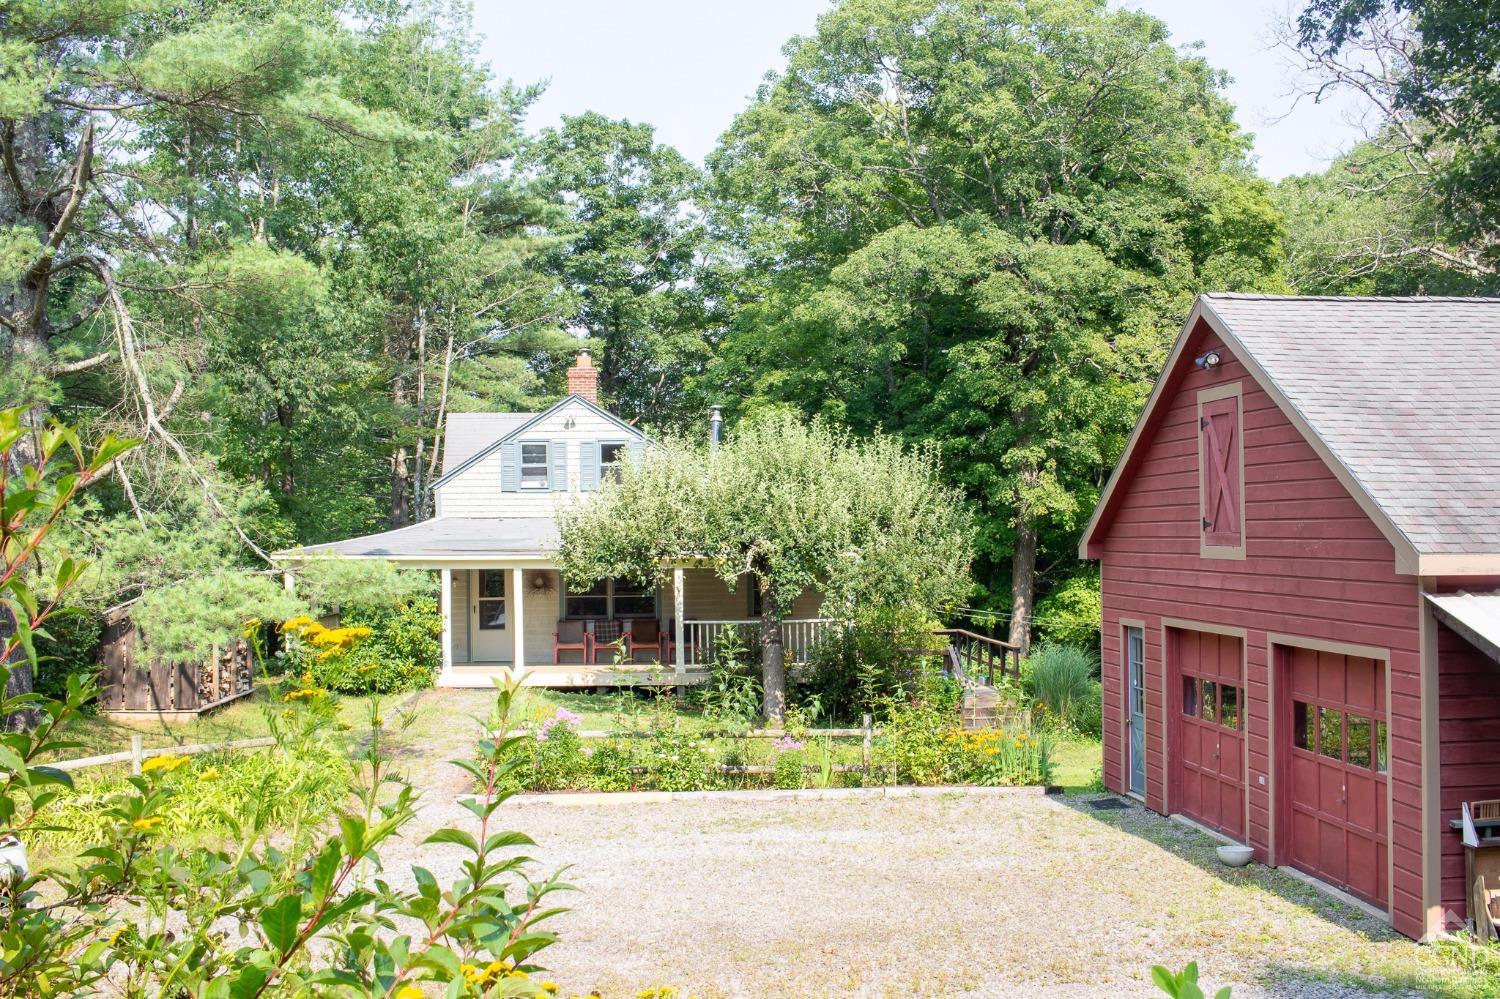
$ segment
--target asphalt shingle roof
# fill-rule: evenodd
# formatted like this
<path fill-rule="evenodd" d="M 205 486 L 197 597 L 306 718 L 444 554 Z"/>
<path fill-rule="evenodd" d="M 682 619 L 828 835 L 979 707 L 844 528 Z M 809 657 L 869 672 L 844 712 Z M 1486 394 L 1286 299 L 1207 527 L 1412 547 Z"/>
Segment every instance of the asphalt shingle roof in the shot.
<path fill-rule="evenodd" d="M 1215 294 L 1204 296 L 1204 303 L 1251 355 L 1285 398 L 1420 554 L 1500 554 L 1500 299 L 1301 297 Z"/>
<path fill-rule="evenodd" d="M 402 528 L 341 541 L 302 547 L 282 554 L 297 556 L 335 555 L 356 558 L 381 558 L 412 562 L 452 560 L 465 557 L 518 556 L 549 555 L 557 551 L 560 541 L 557 524 L 552 518 L 436 518 Z"/>
<path fill-rule="evenodd" d="M 534 417 L 535 413 L 452 413 L 447 417 L 443 457 L 443 474 L 452 471 Z"/>

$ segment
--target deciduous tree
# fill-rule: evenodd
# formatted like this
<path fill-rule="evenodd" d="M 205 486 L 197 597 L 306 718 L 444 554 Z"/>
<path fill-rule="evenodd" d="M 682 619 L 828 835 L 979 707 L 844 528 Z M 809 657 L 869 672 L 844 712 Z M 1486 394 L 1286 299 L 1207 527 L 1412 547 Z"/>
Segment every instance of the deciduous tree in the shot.
<path fill-rule="evenodd" d="M 829 616 L 850 616 L 856 607 L 890 607 L 930 614 L 966 596 L 970 585 L 973 525 L 958 495 L 942 484 L 934 448 L 907 449 L 897 438 L 877 434 L 860 440 L 821 421 L 809 423 L 785 412 L 747 421 L 717 450 L 676 440 L 653 448 L 614 482 L 562 516 L 562 561 L 567 579 L 583 584 L 611 576 L 658 583 L 671 565 L 707 565 L 730 586 L 756 585 L 761 599 L 761 645 L 765 718 L 780 721 L 787 706 L 781 614 L 806 589 L 822 593 Z"/>

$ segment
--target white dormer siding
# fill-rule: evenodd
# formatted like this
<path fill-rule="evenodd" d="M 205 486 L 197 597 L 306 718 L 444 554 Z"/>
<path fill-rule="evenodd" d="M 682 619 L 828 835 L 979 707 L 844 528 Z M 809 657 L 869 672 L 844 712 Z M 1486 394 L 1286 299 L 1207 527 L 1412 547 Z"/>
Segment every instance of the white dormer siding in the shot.
<path fill-rule="evenodd" d="M 632 453 L 639 450 L 644 435 L 572 396 L 544 415 L 439 484 L 435 490 L 438 516 L 485 518 L 507 517 L 526 518 L 551 517 L 561 505 L 576 500 L 579 494 L 596 488 L 601 447 L 611 443 L 625 444 Z M 545 445 L 548 449 L 546 465 L 548 474 L 546 488 L 529 488 L 520 481 L 520 455 L 525 444 Z"/>

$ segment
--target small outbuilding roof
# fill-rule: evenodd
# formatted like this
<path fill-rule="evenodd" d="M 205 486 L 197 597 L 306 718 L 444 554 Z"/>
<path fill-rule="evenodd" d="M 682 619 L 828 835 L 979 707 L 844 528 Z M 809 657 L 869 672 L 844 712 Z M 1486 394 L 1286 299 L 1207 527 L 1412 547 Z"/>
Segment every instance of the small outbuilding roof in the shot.
<path fill-rule="evenodd" d="M 1303 432 L 1395 546 L 1401 571 L 1431 574 L 1500 571 L 1500 298 L 1314 297 L 1216 294 L 1200 296 L 1084 536 L 1085 549 L 1106 517 L 1116 489 L 1131 467 L 1130 459 L 1195 330 L 1205 322 Z"/>
<path fill-rule="evenodd" d="M 439 566 L 452 563 L 500 558 L 529 559 L 552 557 L 558 551 L 560 538 L 556 522 L 549 518 L 436 518 L 394 530 L 330 543 L 306 546 L 277 553 L 277 557 L 290 561 L 300 561 L 321 556 L 379 559 L 418 565 Z"/>
<path fill-rule="evenodd" d="M 1480 593 L 1458 592 L 1439 594 L 1427 594 L 1426 598 L 1438 619 L 1464 637 L 1469 643 L 1500 663 L 1500 592 L 1488 592 Z"/>

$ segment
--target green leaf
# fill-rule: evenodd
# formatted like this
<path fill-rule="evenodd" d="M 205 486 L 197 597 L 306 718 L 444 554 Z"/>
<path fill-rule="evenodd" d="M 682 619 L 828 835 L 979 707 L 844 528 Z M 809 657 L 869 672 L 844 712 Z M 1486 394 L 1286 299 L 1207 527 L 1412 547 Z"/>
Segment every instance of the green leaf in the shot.
<path fill-rule="evenodd" d="M 301 921 L 302 901 L 300 893 L 291 893 L 261 911 L 259 919 L 260 925 L 267 939 L 280 955 L 285 955 L 296 941 Z"/>
<path fill-rule="evenodd" d="M 429 836 L 422 843 L 427 844 L 453 843 L 464 847 L 474 853 L 479 853 L 479 846 L 473 835 L 462 830 L 454 828 L 442 828 Z"/>
<path fill-rule="evenodd" d="M 254 999 L 264 985 L 269 974 L 269 970 L 255 965 L 244 965 L 230 982 L 228 989 L 229 999 Z"/>
<path fill-rule="evenodd" d="M 315 908 L 322 905 L 326 898 L 339 868 L 342 857 L 341 842 L 336 839 L 329 839 L 314 861 L 311 872 L 310 891 L 311 903 Z"/>

